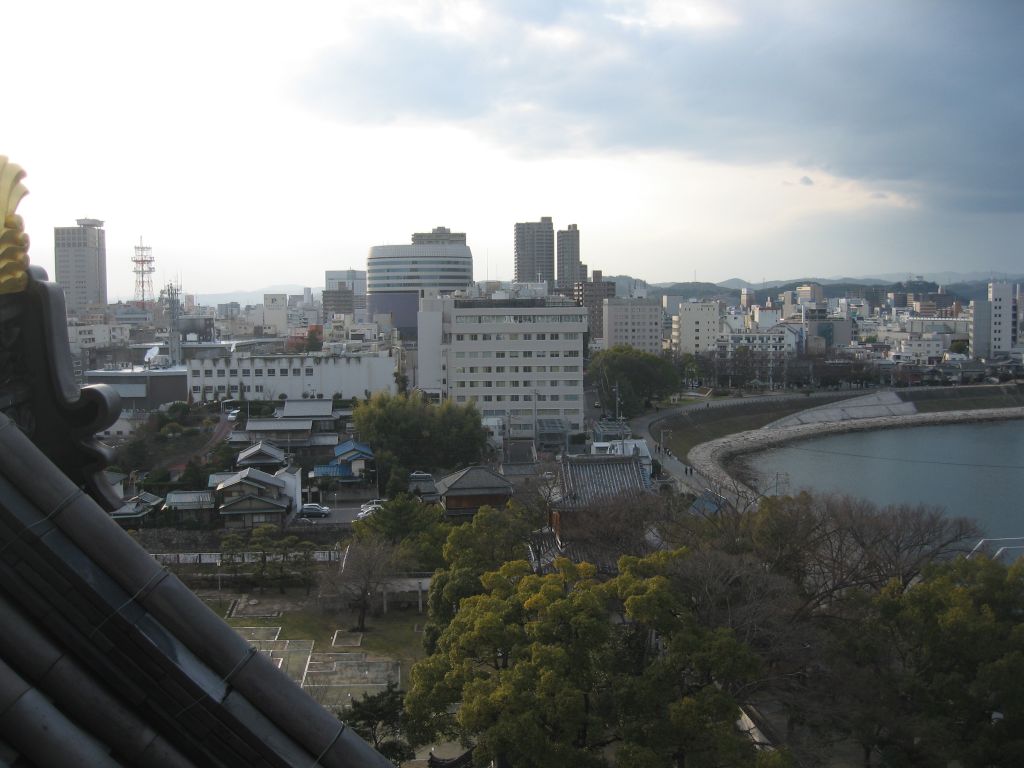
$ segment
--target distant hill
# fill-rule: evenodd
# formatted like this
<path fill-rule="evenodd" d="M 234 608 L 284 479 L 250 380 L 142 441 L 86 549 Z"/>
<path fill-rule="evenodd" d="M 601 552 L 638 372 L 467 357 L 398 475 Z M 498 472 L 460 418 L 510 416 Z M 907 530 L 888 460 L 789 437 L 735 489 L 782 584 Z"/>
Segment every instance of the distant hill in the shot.
<path fill-rule="evenodd" d="M 233 291 L 221 293 L 205 294 L 196 294 L 198 304 L 205 306 L 213 306 L 237 301 L 241 306 L 263 304 L 264 294 L 281 293 L 292 295 L 298 295 L 302 294 L 306 286 L 291 284 L 287 285 L 277 285 L 255 290 L 243 291 Z M 314 295 L 320 293 L 322 289 L 314 288 Z"/>
<path fill-rule="evenodd" d="M 713 283 L 697 282 L 685 282 L 681 283 L 662 284 L 659 288 L 649 287 L 648 297 L 659 299 L 663 296 L 680 296 L 705 300 L 720 299 L 731 302 L 739 301 L 739 290 L 720 286 Z"/>

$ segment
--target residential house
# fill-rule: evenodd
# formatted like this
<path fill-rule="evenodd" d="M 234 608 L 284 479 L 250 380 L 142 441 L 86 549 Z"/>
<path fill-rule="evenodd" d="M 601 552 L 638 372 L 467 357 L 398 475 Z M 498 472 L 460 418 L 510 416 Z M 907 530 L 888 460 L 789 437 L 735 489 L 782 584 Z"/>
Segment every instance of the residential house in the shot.
<path fill-rule="evenodd" d="M 482 505 L 502 509 L 511 499 L 514 492 L 512 483 L 502 476 L 485 467 L 479 466 L 472 466 L 441 478 L 436 484 L 437 494 L 448 518 L 471 518 Z"/>
<path fill-rule="evenodd" d="M 227 528 L 251 528 L 268 523 L 282 526 L 294 503 L 288 492 L 288 483 L 281 477 L 250 468 L 240 471 L 216 487 L 217 513 Z"/>
<path fill-rule="evenodd" d="M 214 493 L 208 490 L 203 491 L 177 490 L 168 492 L 160 516 L 160 523 L 164 525 L 181 526 L 212 527 L 217 521 Z"/>

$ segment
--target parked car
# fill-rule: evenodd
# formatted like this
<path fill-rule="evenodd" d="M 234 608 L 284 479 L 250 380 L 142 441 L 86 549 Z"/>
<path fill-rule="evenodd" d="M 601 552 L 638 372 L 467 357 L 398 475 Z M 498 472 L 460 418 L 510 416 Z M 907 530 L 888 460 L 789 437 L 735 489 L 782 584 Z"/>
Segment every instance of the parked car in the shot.
<path fill-rule="evenodd" d="M 378 510 L 382 509 L 382 505 L 376 505 L 363 508 L 360 512 L 356 514 L 356 520 L 363 520 L 367 518 L 373 514 Z"/>
<path fill-rule="evenodd" d="M 360 507 L 361 511 L 365 511 L 371 508 L 378 508 L 382 506 L 386 501 L 382 499 L 374 499 L 363 503 Z"/>
<path fill-rule="evenodd" d="M 237 420 L 240 414 L 240 409 L 236 409 L 228 412 L 227 419 L 229 422 L 233 422 Z"/>
<path fill-rule="evenodd" d="M 307 518 L 324 518 L 329 516 L 331 512 L 330 508 L 316 503 L 308 503 L 303 505 L 299 516 Z"/>

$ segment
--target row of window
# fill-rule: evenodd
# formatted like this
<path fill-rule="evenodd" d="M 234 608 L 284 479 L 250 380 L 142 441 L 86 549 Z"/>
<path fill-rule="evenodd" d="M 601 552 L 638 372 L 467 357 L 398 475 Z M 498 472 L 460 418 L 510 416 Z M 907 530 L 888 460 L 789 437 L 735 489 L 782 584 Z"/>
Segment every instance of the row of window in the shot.
<path fill-rule="evenodd" d="M 256 377 L 260 377 L 264 375 L 264 369 L 266 372 L 266 376 L 275 376 L 279 374 L 282 378 L 289 376 L 289 370 L 292 376 L 299 376 L 303 375 L 303 369 L 299 368 L 261 369 L 259 368 L 255 369 L 243 368 L 241 371 L 241 376 L 246 377 L 253 373 Z M 204 378 L 210 378 L 214 377 L 214 369 L 193 369 L 191 373 L 193 378 L 199 378 L 201 374 Z M 238 376 L 238 369 L 216 369 L 216 377 L 221 378 Z M 306 367 L 304 373 L 305 376 L 313 377 L 314 369 L 311 367 Z"/>
<path fill-rule="evenodd" d="M 557 358 L 561 357 L 572 358 L 580 357 L 580 350 L 566 350 L 562 351 L 556 350 L 527 350 L 497 351 L 484 350 L 480 351 L 456 351 L 455 355 L 456 359 L 469 359 L 492 358 L 498 359 L 539 358 Z"/>
<path fill-rule="evenodd" d="M 457 315 L 454 319 L 456 324 L 509 323 L 516 324 L 547 322 L 580 323 L 586 320 L 586 314 L 558 315 Z"/>
<path fill-rule="evenodd" d="M 222 384 L 216 385 L 215 389 L 213 385 L 192 385 L 192 392 L 198 394 L 202 392 L 211 392 L 215 391 L 223 393 L 228 391 L 233 392 L 240 392 L 240 384 L 232 384 L 228 386 Z M 252 385 L 246 384 L 242 386 L 241 391 L 262 393 L 264 391 L 262 384 Z"/>
<path fill-rule="evenodd" d="M 549 372 L 556 373 L 560 372 L 571 373 L 578 373 L 580 369 L 579 365 L 551 366 L 505 366 L 479 366 L 459 367 L 455 369 L 455 374 L 498 373 L 503 373 L 507 370 L 512 373 L 520 373 L 518 372 L 530 373 L 535 372 L 540 373 Z"/>
<path fill-rule="evenodd" d="M 554 341 L 563 339 L 568 340 L 577 340 L 582 335 L 578 332 L 553 332 L 551 333 L 485 333 L 455 334 L 455 341 L 517 341 L 521 340 L 526 341 L 536 340 L 541 341 L 550 340 Z"/>
<path fill-rule="evenodd" d="M 457 381 L 452 384 L 452 388 L 503 388 L 510 387 L 514 388 L 525 387 L 557 387 L 562 386 L 567 387 L 582 386 L 582 380 L 556 380 L 500 380 L 496 381 L 484 380 Z"/>

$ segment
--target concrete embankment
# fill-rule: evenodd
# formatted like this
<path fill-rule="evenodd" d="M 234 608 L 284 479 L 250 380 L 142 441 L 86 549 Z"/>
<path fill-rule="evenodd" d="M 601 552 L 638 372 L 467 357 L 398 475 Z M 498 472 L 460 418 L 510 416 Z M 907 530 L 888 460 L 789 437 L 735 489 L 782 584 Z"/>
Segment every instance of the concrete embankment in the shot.
<path fill-rule="evenodd" d="M 688 454 L 688 462 L 710 481 L 740 493 L 756 496 L 755 492 L 730 476 L 725 467 L 728 459 L 739 455 L 758 451 L 791 442 L 824 435 L 866 430 L 874 430 L 944 424 L 995 421 L 1013 419 L 1024 419 L 1024 407 L 1014 407 L 880 416 L 865 418 L 851 418 L 833 422 L 818 421 L 775 426 L 738 433 L 695 446 Z"/>

